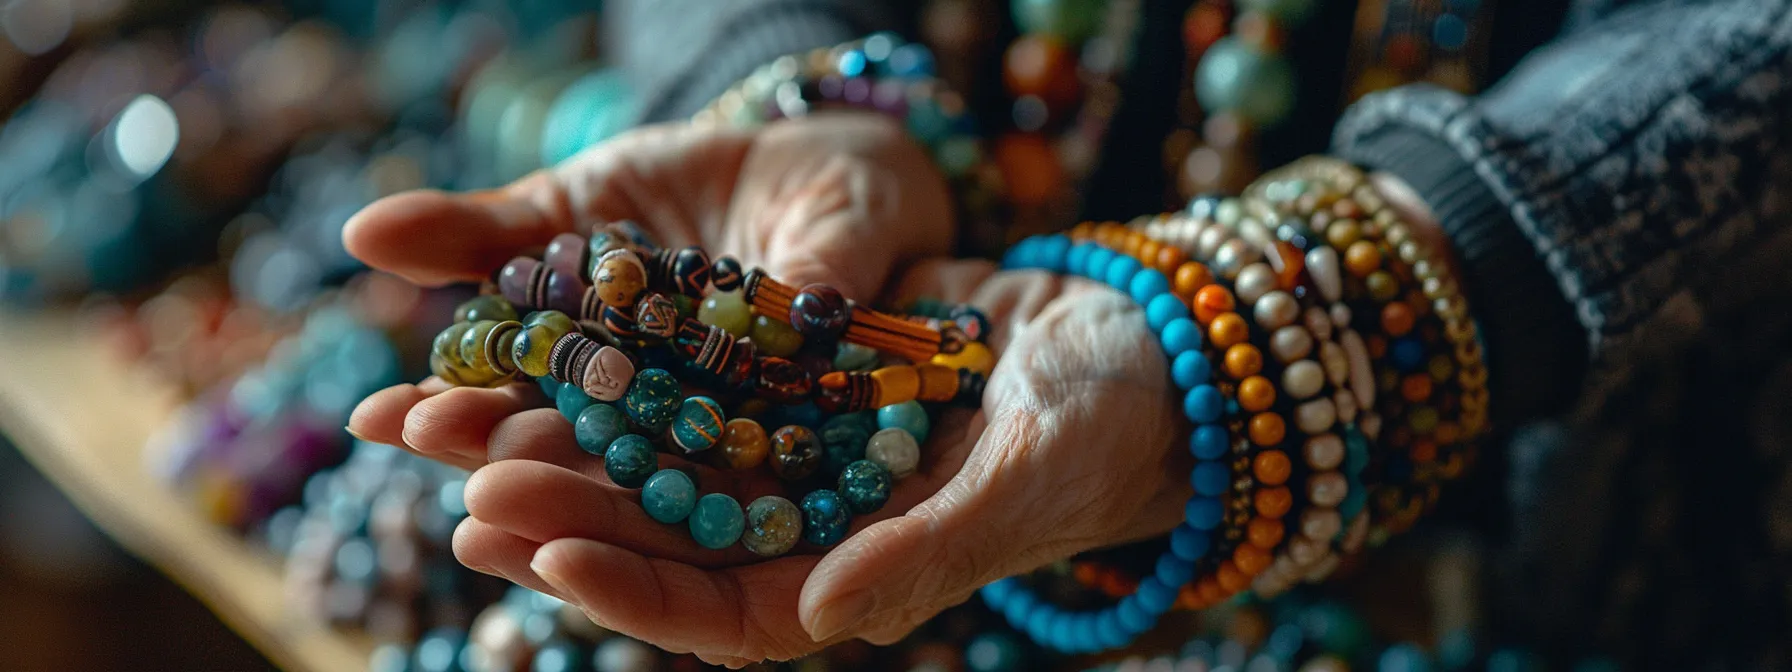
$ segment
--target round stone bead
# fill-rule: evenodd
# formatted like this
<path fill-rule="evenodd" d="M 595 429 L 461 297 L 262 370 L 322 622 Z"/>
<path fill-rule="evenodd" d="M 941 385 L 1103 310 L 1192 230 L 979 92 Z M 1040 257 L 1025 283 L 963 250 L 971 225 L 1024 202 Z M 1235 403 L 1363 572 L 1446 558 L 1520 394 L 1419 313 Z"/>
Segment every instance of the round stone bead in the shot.
<path fill-rule="evenodd" d="M 814 432 L 804 426 L 788 425 L 778 429 L 772 434 L 770 455 L 773 471 L 779 478 L 789 481 L 795 481 L 808 477 L 818 469 L 822 460 L 822 444 Z"/>
<path fill-rule="evenodd" d="M 694 396 L 683 400 L 671 429 L 672 440 L 680 447 L 689 452 L 697 452 L 707 450 L 715 445 L 722 437 L 726 420 L 719 404 L 713 399 L 703 396 Z"/>
<path fill-rule="evenodd" d="M 803 498 L 801 505 L 803 516 L 802 540 L 818 546 L 830 546 L 839 542 L 846 536 L 850 523 L 850 515 L 845 503 L 836 491 L 824 489 L 813 491 Z"/>
<path fill-rule="evenodd" d="M 1026 661 L 1025 648 L 1011 636 L 1000 632 L 986 632 L 972 639 L 965 647 L 965 663 L 969 672 L 1017 672 L 1025 668 Z"/>
<path fill-rule="evenodd" d="M 1266 262 L 1248 265 L 1240 271 L 1234 285 L 1236 297 L 1245 304 L 1253 304 L 1277 287 L 1277 280 L 1273 271 Z"/>
<path fill-rule="evenodd" d="M 1289 293 L 1278 290 L 1264 294 L 1254 305 L 1254 316 L 1259 326 L 1266 330 L 1274 330 L 1292 324 L 1299 318 L 1300 306 L 1297 300 Z"/>
<path fill-rule="evenodd" d="M 689 516 L 689 526 L 693 539 L 706 548 L 718 550 L 728 548 L 741 538 L 744 528 L 744 515 L 741 505 L 732 497 L 717 492 L 701 496 Z"/>
<path fill-rule="evenodd" d="M 646 482 L 641 491 L 642 508 L 655 520 L 667 524 L 674 524 L 685 520 L 689 517 L 697 502 L 697 492 L 695 484 L 688 475 L 676 469 L 663 469 L 654 473 Z"/>
<path fill-rule="evenodd" d="M 739 289 L 744 279 L 744 271 L 739 261 L 731 256 L 721 256 L 712 260 L 711 269 L 711 282 L 715 290 L 722 292 L 730 292 Z"/>
<path fill-rule="evenodd" d="M 835 356 L 832 361 L 833 369 L 840 371 L 851 371 L 870 370 L 876 367 L 879 360 L 877 350 L 857 344 L 843 342 L 838 344 Z M 934 357 L 934 363 L 938 363 L 939 354 Z"/>
<path fill-rule="evenodd" d="M 455 319 L 460 322 L 499 321 L 518 320 L 517 309 L 500 295 L 482 295 L 464 302 L 455 308 L 454 313 Z"/>
<path fill-rule="evenodd" d="M 930 432 L 930 420 L 924 408 L 916 401 L 909 401 L 879 408 L 877 412 L 878 425 L 881 429 L 898 428 L 905 430 L 913 437 L 917 444 L 925 442 Z"/>
<path fill-rule="evenodd" d="M 842 498 L 853 513 L 862 515 L 869 514 L 881 509 L 889 499 L 893 478 L 890 471 L 876 462 L 869 460 L 859 460 L 848 465 L 842 472 L 838 482 L 837 488 Z"/>
<path fill-rule="evenodd" d="M 604 403 L 594 403 L 580 412 L 574 421 L 575 439 L 580 448 L 591 454 L 601 456 L 612 443 L 628 432 L 628 419 L 621 410 L 610 404 Z"/>
<path fill-rule="evenodd" d="M 513 343 L 511 355 L 519 369 L 529 376 L 546 376 L 550 374 L 549 359 L 553 345 L 562 337 L 571 331 L 557 324 L 543 322 L 534 324 L 526 324 Z"/>
<path fill-rule="evenodd" d="M 567 333 L 580 332 L 580 325 L 569 314 L 555 310 L 542 310 L 530 313 L 523 320 L 523 326 L 528 327 L 539 325 L 546 325 Z"/>
<path fill-rule="evenodd" d="M 1270 345 L 1270 350 L 1278 361 L 1285 364 L 1302 359 L 1311 353 L 1314 341 L 1311 332 L 1299 325 L 1289 325 L 1276 330 L 1271 336 Z"/>
<path fill-rule="evenodd" d="M 677 293 L 688 296 L 699 296 L 710 283 L 712 275 L 710 257 L 699 247 L 687 247 L 677 251 L 672 260 L 671 271 L 672 289 Z"/>
<path fill-rule="evenodd" d="M 1294 95 L 1294 71 L 1288 60 L 1279 54 L 1264 51 L 1236 36 L 1229 36 L 1214 43 L 1202 57 L 1195 76 L 1195 89 L 1202 106 L 1208 110 L 1236 112 L 1257 127 L 1272 126 L 1286 117 L 1292 106 Z"/>
<path fill-rule="evenodd" d="M 642 370 L 636 374 L 622 400 L 624 410 L 632 421 L 641 426 L 656 430 L 665 428 L 674 418 L 678 412 L 682 402 L 680 385 L 672 374 L 662 369 L 651 368 Z"/>
<path fill-rule="evenodd" d="M 572 233 L 564 233 L 556 236 L 551 240 L 543 255 L 544 262 L 558 274 L 574 279 L 584 279 L 590 268 L 588 257 L 590 251 L 586 239 Z"/>
<path fill-rule="evenodd" d="M 593 281 L 599 296 L 605 304 L 620 309 L 632 308 L 648 285 L 645 267 L 639 256 L 631 250 L 618 249 L 607 252 L 596 263 Z"/>
<path fill-rule="evenodd" d="M 866 459 L 880 464 L 896 478 L 902 478 L 911 474 L 917 469 L 920 458 L 919 445 L 908 431 L 898 428 L 882 429 L 871 436 L 865 451 Z"/>
<path fill-rule="evenodd" d="M 740 291 L 731 292 L 715 292 L 704 298 L 698 310 L 697 319 L 704 323 L 721 328 L 736 339 L 750 336 L 753 320 L 752 310 L 745 302 Z"/>
<path fill-rule="evenodd" d="M 821 469 L 827 475 L 839 474 L 847 465 L 864 458 L 870 437 L 877 429 L 874 417 L 869 413 L 846 413 L 827 419 L 818 432 L 824 451 Z"/>
<path fill-rule="evenodd" d="M 760 422 L 746 418 L 736 418 L 727 421 L 718 449 L 721 462 L 730 469 L 744 470 L 756 467 L 766 459 L 770 448 L 770 440 Z"/>
<path fill-rule="evenodd" d="M 1325 383 L 1325 373 L 1320 365 L 1311 360 L 1299 360 L 1288 366 L 1283 372 L 1282 383 L 1282 390 L 1295 399 L 1306 399 L 1318 393 Z"/>
<path fill-rule="evenodd" d="M 803 337 L 790 324 L 761 315 L 756 315 L 753 319 L 750 336 L 753 343 L 761 354 L 772 357 L 789 357 L 798 351 L 803 345 Z"/>
<path fill-rule="evenodd" d="M 637 434 L 624 434 L 611 442 L 603 452 L 605 472 L 612 482 L 621 487 L 628 488 L 640 488 L 657 472 L 657 457 L 651 443 L 647 438 Z"/>
<path fill-rule="evenodd" d="M 850 320 L 850 305 L 842 294 L 831 286 L 820 284 L 810 284 L 802 288 L 791 301 L 789 319 L 791 326 L 806 339 L 821 341 L 836 341 Z"/>
<path fill-rule="evenodd" d="M 555 402 L 557 410 L 570 422 L 575 422 L 584 411 L 596 402 L 575 385 L 563 385 L 557 393 Z"/>
<path fill-rule="evenodd" d="M 803 512 L 793 503 L 785 498 L 774 496 L 763 496 L 753 501 L 745 510 L 745 527 L 740 544 L 754 554 L 767 557 L 782 555 L 794 547 L 803 530 Z"/>

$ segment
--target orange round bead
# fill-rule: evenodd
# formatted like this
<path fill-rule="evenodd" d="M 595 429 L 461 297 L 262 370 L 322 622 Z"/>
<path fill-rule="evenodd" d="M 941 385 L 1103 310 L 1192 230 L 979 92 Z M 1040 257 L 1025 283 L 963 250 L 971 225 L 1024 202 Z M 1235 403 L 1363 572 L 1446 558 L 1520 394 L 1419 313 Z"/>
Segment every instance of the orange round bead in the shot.
<path fill-rule="evenodd" d="M 1194 584 L 1183 585 L 1178 592 L 1177 598 L 1175 604 L 1176 609 L 1188 611 L 1197 610 L 1201 608 L 1201 602 L 1199 594 Z"/>
<path fill-rule="evenodd" d="M 1082 562 L 1084 563 L 1076 563 L 1073 568 L 1073 575 L 1075 579 L 1080 585 L 1092 587 L 1096 585 L 1100 577 L 1100 568 L 1092 563 Z"/>
<path fill-rule="evenodd" d="M 1266 410 L 1275 402 L 1276 396 L 1275 385 L 1261 375 L 1248 377 L 1240 383 L 1236 395 L 1240 407 L 1247 411 L 1254 412 Z"/>
<path fill-rule="evenodd" d="M 1461 426 L 1453 422 L 1440 422 L 1433 431 L 1432 435 L 1435 441 L 1443 445 L 1450 445 L 1456 443 L 1461 437 Z"/>
<path fill-rule="evenodd" d="M 1416 463 L 1429 463 L 1435 461 L 1437 457 L 1437 444 L 1431 441 L 1425 440 L 1419 440 L 1414 443 L 1409 452 L 1411 459 Z"/>
<path fill-rule="evenodd" d="M 1229 348 L 1234 345 L 1242 344 L 1249 339 L 1249 327 L 1242 317 L 1233 312 L 1225 312 L 1212 319 L 1208 324 L 1209 334 L 1209 339 L 1215 348 Z"/>
<path fill-rule="evenodd" d="M 1260 452 L 1253 461 L 1253 472 L 1260 483 L 1273 486 L 1285 484 L 1290 476 L 1292 467 L 1290 460 L 1284 452 L 1279 450 L 1265 450 Z M 1258 420 L 1254 417 L 1252 423 L 1254 430 Z M 1264 414 L 1256 417 L 1264 417 L 1272 414 Z"/>
<path fill-rule="evenodd" d="M 1250 579 L 1231 559 L 1223 562 L 1216 573 L 1217 583 L 1227 596 L 1238 593 L 1248 587 Z"/>
<path fill-rule="evenodd" d="M 1240 571 L 1249 576 L 1253 577 L 1259 574 L 1268 567 L 1273 558 L 1267 550 L 1253 544 L 1241 544 L 1234 552 L 1233 561 Z"/>
<path fill-rule="evenodd" d="M 1142 266 L 1149 268 L 1154 268 L 1156 259 L 1162 248 L 1162 243 L 1146 238 L 1139 246 L 1135 257 L 1140 261 Z"/>
<path fill-rule="evenodd" d="M 1247 526 L 1247 538 L 1250 544 L 1265 549 L 1273 549 L 1283 539 L 1285 532 L 1284 524 L 1278 519 L 1262 517 L 1253 517 Z"/>
<path fill-rule="evenodd" d="M 1433 388 L 1432 379 L 1426 374 L 1420 373 L 1406 376 L 1401 382 L 1401 390 L 1403 398 L 1409 402 L 1418 403 L 1430 398 Z"/>
<path fill-rule="evenodd" d="M 1143 245 L 1149 240 L 1144 234 L 1138 231 L 1130 229 L 1125 229 L 1125 234 L 1121 241 L 1120 253 L 1139 259 L 1141 256 L 1140 252 Z"/>
<path fill-rule="evenodd" d="M 1288 488 L 1284 487 L 1259 488 L 1254 497 L 1254 504 L 1259 515 L 1274 518 L 1279 518 L 1286 514 L 1292 506 L 1292 495 Z"/>
<path fill-rule="evenodd" d="M 1364 240 L 1360 240 L 1347 247 L 1345 255 L 1345 264 L 1352 274 L 1358 277 L 1365 277 L 1379 268 L 1382 261 L 1382 256 L 1378 248 L 1371 242 Z"/>
<path fill-rule="evenodd" d="M 1056 159 L 1055 150 L 1041 137 L 1035 134 L 1011 133 L 1002 136 L 995 145 L 995 162 L 1002 174 L 1010 197 L 1018 205 L 1036 205 L 1047 201 L 1061 193 L 1062 186 L 1066 179 L 1062 166 Z"/>
<path fill-rule="evenodd" d="M 1169 276 L 1178 277 L 1181 267 L 1188 261 L 1186 252 L 1174 245 L 1161 245 L 1153 262 L 1153 267 Z M 1193 296 L 1193 289 L 1187 295 Z M 1200 270 L 1206 270 L 1203 265 Z"/>
<path fill-rule="evenodd" d="M 1202 579 L 1197 585 L 1197 590 L 1201 598 L 1209 604 L 1214 604 L 1224 599 L 1228 596 L 1219 584 L 1216 578 L 1211 576 Z"/>
<path fill-rule="evenodd" d="M 1194 303 L 1194 311 L 1198 320 L 1204 324 L 1209 323 L 1220 315 L 1234 310 L 1236 306 L 1235 298 L 1231 291 L 1224 287 L 1216 284 L 1207 284 L 1196 293 Z"/>
<path fill-rule="evenodd" d="M 1242 379 L 1256 374 L 1262 370 L 1263 358 L 1261 351 L 1253 345 L 1248 343 L 1237 343 L 1227 348 L 1224 361 L 1227 372 L 1235 379 Z"/>
<path fill-rule="evenodd" d="M 1412 331 L 1416 318 L 1411 307 L 1401 302 L 1393 302 L 1383 307 L 1381 318 L 1381 323 L 1383 331 L 1390 336 L 1396 337 L 1403 336 Z"/>
<path fill-rule="evenodd" d="M 1285 422 L 1281 415 L 1275 413 L 1267 412 L 1258 414 L 1252 417 L 1249 423 L 1248 431 L 1251 441 L 1255 444 L 1261 446 L 1273 446 L 1279 444 L 1285 436 L 1286 431 Z"/>
<path fill-rule="evenodd" d="M 1110 249 L 1117 249 L 1120 245 L 1126 229 L 1116 222 L 1109 221 L 1099 224 L 1096 240 L 1099 244 Z"/>
<path fill-rule="evenodd" d="M 1096 226 L 1093 222 L 1085 221 L 1075 225 L 1071 230 L 1069 235 L 1073 241 L 1080 242 L 1087 241 L 1091 239 L 1094 233 Z"/>
<path fill-rule="evenodd" d="M 1199 291 L 1213 283 L 1213 277 L 1209 269 L 1202 263 L 1191 261 L 1185 261 L 1177 267 L 1173 279 L 1173 289 L 1176 294 L 1186 300 L 1194 301 L 1198 296 Z"/>

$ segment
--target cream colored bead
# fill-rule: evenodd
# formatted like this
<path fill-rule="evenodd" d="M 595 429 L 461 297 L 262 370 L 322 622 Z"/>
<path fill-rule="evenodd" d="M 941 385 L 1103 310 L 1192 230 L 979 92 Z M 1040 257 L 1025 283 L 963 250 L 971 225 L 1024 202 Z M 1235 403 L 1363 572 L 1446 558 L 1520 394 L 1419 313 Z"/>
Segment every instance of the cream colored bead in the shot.
<path fill-rule="evenodd" d="M 1282 380 L 1283 391 L 1295 399 L 1307 399 L 1318 393 L 1325 384 L 1325 371 L 1317 364 L 1311 360 L 1300 360 L 1290 365 L 1284 370 Z"/>
<path fill-rule="evenodd" d="M 1288 325 L 1275 330 L 1272 334 L 1270 340 L 1270 351 L 1281 363 L 1286 364 L 1305 358 L 1311 353 L 1314 341 L 1313 337 L 1306 328 L 1296 325 Z"/>
<path fill-rule="evenodd" d="M 1300 307 L 1298 301 L 1289 293 L 1277 290 L 1262 295 L 1254 304 L 1253 313 L 1258 325 L 1265 330 L 1274 330 L 1291 324 L 1299 317 Z"/>
<path fill-rule="evenodd" d="M 1234 285 L 1234 292 L 1238 300 L 1244 305 L 1253 305 L 1276 288 L 1277 280 L 1275 273 L 1266 263 L 1253 263 L 1241 269 Z"/>

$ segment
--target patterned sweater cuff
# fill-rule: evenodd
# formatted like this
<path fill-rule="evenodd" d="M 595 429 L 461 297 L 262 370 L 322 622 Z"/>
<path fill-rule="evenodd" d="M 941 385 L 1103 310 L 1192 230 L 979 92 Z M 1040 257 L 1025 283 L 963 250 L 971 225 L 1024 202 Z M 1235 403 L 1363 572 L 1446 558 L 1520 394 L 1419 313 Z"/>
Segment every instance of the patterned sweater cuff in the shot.
<path fill-rule="evenodd" d="M 830 2 L 765 2 L 718 25 L 716 33 L 726 39 L 718 39 L 708 53 L 679 76 L 673 77 L 663 89 L 651 92 L 642 120 L 650 122 L 686 119 L 754 70 L 778 57 L 845 42 L 867 33 Z"/>

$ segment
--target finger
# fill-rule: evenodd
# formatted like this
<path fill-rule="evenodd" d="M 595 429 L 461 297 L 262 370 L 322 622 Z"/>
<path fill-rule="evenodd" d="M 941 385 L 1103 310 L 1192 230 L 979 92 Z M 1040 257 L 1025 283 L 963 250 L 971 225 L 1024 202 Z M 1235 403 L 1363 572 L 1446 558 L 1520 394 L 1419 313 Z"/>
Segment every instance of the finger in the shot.
<path fill-rule="evenodd" d="M 602 475 L 602 463 L 600 458 L 584 451 L 577 444 L 573 427 L 556 408 L 539 408 L 522 411 L 503 418 L 493 426 L 483 441 L 488 459 L 493 463 L 510 460 L 526 460 L 546 463 L 594 477 Z"/>
<path fill-rule="evenodd" d="M 466 387 L 455 388 L 417 402 L 404 417 L 402 436 L 405 444 L 425 455 L 458 455 L 466 458 L 484 461 L 487 457 L 487 438 L 502 421 L 533 406 L 540 396 L 527 385 L 508 385 L 493 389 Z"/>
<path fill-rule="evenodd" d="M 638 502 L 638 493 L 609 485 L 557 466 L 537 462 L 512 460 L 494 463 L 476 472 L 468 481 L 464 496 L 470 515 L 505 532 L 537 542 L 570 537 L 596 540 L 621 546 L 640 553 L 705 567 L 714 567 L 755 562 L 763 559 L 736 545 L 723 550 L 710 550 L 695 543 L 686 524 L 663 524 L 649 517 Z"/>
<path fill-rule="evenodd" d="M 528 566 L 539 547 L 539 543 L 510 534 L 496 527 L 473 518 L 466 518 L 457 526 L 452 539 L 452 549 L 457 560 L 474 571 L 505 579 L 535 591 L 560 597 L 552 586 L 543 581 Z"/>
<path fill-rule="evenodd" d="M 437 378 L 432 377 L 419 384 L 402 384 L 389 387 L 374 393 L 360 403 L 351 414 L 347 427 L 350 433 L 361 440 L 390 445 L 404 446 L 403 432 L 405 419 L 413 407 L 424 400 L 445 390 L 445 384 Z"/>
<path fill-rule="evenodd" d="M 789 556 L 765 563 L 712 571 L 669 560 L 647 557 L 622 547 L 584 539 L 559 539 L 543 545 L 530 565 L 539 576 L 572 597 L 597 619 L 615 631 L 673 650 L 689 650 L 705 656 L 724 656 L 756 660 L 793 658 L 822 648 L 808 637 L 796 620 L 796 598 L 802 582 L 817 561 L 811 556 Z"/>
<path fill-rule="evenodd" d="M 866 302 L 877 300 L 893 269 L 909 260 L 949 253 L 954 227 L 949 191 L 925 153 L 912 143 L 897 124 L 873 114 L 820 115 L 798 124 L 771 125 L 759 138 L 743 169 L 738 201 L 729 218 L 744 235 L 768 234 L 762 239 L 746 241 L 743 247 L 761 252 L 767 271 L 791 284 L 829 283 L 850 298 Z M 818 134 L 834 141 L 829 152 L 811 151 Z"/>

